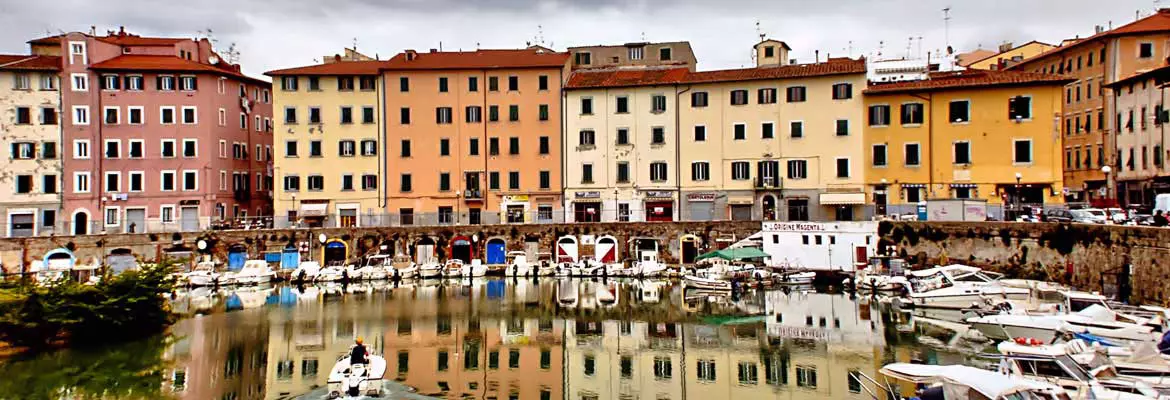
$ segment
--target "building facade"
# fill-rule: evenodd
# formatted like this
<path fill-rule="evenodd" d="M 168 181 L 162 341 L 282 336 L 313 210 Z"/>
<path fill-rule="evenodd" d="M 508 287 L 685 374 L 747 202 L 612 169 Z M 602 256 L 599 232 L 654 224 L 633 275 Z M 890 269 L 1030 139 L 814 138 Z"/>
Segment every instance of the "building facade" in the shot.
<path fill-rule="evenodd" d="M 8 238 L 58 234 L 61 176 L 59 115 L 60 83 L 58 76 L 61 58 L 54 56 L 26 55 L 0 55 L 0 134 L 9 145 L 9 156 L 0 160 L 0 208 L 0 215 L 4 216 L 4 235 Z"/>
<path fill-rule="evenodd" d="M 981 199 L 996 207 L 989 207 L 989 217 L 996 219 L 1048 205 L 1064 203 L 1061 158 L 1064 154 L 1060 133 L 1061 88 L 1069 80 L 1060 76 L 1012 71 L 968 71 L 933 73 L 926 79 L 872 85 L 864 92 L 867 109 L 865 177 L 877 215 L 914 213 L 917 204 L 928 199 Z"/>
<path fill-rule="evenodd" d="M 300 223 L 309 226 L 376 226 L 384 223 L 385 205 L 383 121 L 384 115 L 381 99 L 384 87 L 379 72 L 385 61 L 369 60 L 347 49 L 347 56 L 326 58 L 327 63 L 267 72 L 275 84 L 273 109 L 277 112 L 274 168 L 281 187 L 274 199 L 275 226 L 288 226 Z"/>
<path fill-rule="evenodd" d="M 1163 67 L 1120 80 L 1108 86 L 1113 95 L 1113 108 L 1123 115 L 1126 122 L 1115 137 L 1117 150 L 1116 162 L 1112 167 L 1116 174 L 1118 203 L 1125 205 L 1135 204 L 1152 205 L 1156 194 L 1170 193 L 1170 172 L 1166 164 L 1166 132 L 1170 117 L 1164 106 L 1170 99 L 1166 92 L 1167 82 L 1170 78 L 1170 67 Z M 1067 157 L 1066 167 L 1073 162 L 1073 157 Z"/>
<path fill-rule="evenodd" d="M 68 233 L 194 231 L 233 217 L 270 215 L 271 96 L 269 83 L 242 74 L 238 65 L 225 62 L 206 39 L 197 40 L 141 37 L 121 31 L 100 35 L 72 33 L 30 41 L 33 54 L 61 56 L 61 95 L 64 181 L 62 203 Z"/>
<path fill-rule="evenodd" d="M 571 63 L 572 69 L 595 68 L 611 68 L 618 67 L 629 68 L 652 67 L 684 67 L 692 71 L 696 68 L 697 61 L 689 42 L 660 42 L 656 43 L 640 42 L 628 43 L 620 45 L 606 45 L 569 47 L 568 52 L 572 58 Z"/>
<path fill-rule="evenodd" d="M 1064 170 L 1066 201 L 1090 203 L 1098 205 L 1117 204 L 1118 189 L 1114 185 L 1116 176 L 1104 172 L 1104 166 L 1116 166 L 1120 157 L 1115 139 L 1120 130 L 1129 131 L 1131 124 L 1130 115 L 1121 115 L 1114 105 L 1111 92 L 1103 89 L 1107 85 L 1134 75 L 1140 71 L 1161 67 L 1170 53 L 1170 10 L 1162 9 L 1152 15 L 1111 30 L 1098 29 L 1098 33 L 1082 40 L 1073 41 L 1012 66 L 1013 70 L 1063 75 L 1074 79 L 1064 87 L 1061 129 L 1065 152 L 1085 155 L 1082 162 Z"/>
<path fill-rule="evenodd" d="M 560 140 L 561 136 L 561 86 L 566 76 L 568 55 L 535 47 L 521 50 L 478 50 L 470 52 L 417 52 L 410 50 L 395 56 L 382 69 L 382 78 L 386 85 L 384 100 L 386 209 L 392 222 L 402 225 L 423 224 L 470 224 L 552 222 L 561 220 Z"/>
<path fill-rule="evenodd" d="M 1027 59 L 1031 58 L 1055 48 L 1057 46 L 1037 41 L 1030 41 L 1026 43 L 1018 46 L 1014 46 L 1010 43 L 1005 43 L 999 47 L 999 52 L 970 63 L 964 66 L 970 69 L 982 69 L 987 70 L 991 69 L 1000 70 L 1019 63 Z"/>

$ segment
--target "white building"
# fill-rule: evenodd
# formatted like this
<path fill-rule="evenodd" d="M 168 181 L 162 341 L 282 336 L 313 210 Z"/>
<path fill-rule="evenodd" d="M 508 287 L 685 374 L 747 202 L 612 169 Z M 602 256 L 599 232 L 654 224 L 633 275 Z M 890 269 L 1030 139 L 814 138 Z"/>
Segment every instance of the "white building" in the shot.
<path fill-rule="evenodd" d="M 771 256 L 770 262 L 771 266 L 789 269 L 802 269 L 821 272 L 854 272 L 857 265 L 864 265 L 875 253 L 878 239 L 877 232 L 878 222 L 832 222 L 826 223 L 804 222 L 763 222 L 759 238 L 762 242 L 762 250 Z"/>

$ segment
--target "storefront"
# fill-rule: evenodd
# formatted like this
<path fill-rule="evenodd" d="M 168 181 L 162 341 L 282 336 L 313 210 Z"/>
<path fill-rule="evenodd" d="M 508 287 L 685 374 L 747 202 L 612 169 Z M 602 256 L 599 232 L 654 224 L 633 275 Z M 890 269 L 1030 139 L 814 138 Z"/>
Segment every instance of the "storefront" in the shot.
<path fill-rule="evenodd" d="M 857 207 L 866 203 L 866 196 L 864 192 L 842 192 L 838 193 L 820 193 L 818 201 L 822 207 L 828 207 L 833 209 L 827 215 L 837 221 L 851 221 L 856 220 L 858 213 L 855 212 Z"/>
<path fill-rule="evenodd" d="M 686 208 L 687 214 L 683 219 L 690 221 L 707 221 L 715 219 L 715 209 L 720 206 L 720 200 L 724 199 L 724 196 L 720 196 L 715 192 L 694 192 L 686 194 L 684 198 L 686 202 Z"/>
<path fill-rule="evenodd" d="M 727 204 L 728 202 L 728 218 L 735 221 L 747 221 L 753 219 L 754 198 L 752 193 L 746 193 L 748 194 L 732 195 L 728 195 Z"/>
<path fill-rule="evenodd" d="M 668 222 L 673 221 L 674 209 L 673 192 L 667 191 L 646 191 L 643 196 L 644 200 L 644 208 L 646 216 L 646 221 L 653 222 Z"/>
<path fill-rule="evenodd" d="M 529 196 L 525 195 L 513 195 L 509 196 L 503 196 L 501 206 L 501 211 L 505 217 L 504 221 L 507 223 L 522 223 L 530 221 L 529 212 Z"/>
<path fill-rule="evenodd" d="M 579 191 L 574 193 L 573 206 L 573 221 L 578 222 L 601 222 L 601 197 L 599 191 Z"/>
<path fill-rule="evenodd" d="M 328 200 L 322 201 L 307 201 L 303 201 L 297 211 L 303 225 L 307 227 L 322 227 L 328 214 Z"/>

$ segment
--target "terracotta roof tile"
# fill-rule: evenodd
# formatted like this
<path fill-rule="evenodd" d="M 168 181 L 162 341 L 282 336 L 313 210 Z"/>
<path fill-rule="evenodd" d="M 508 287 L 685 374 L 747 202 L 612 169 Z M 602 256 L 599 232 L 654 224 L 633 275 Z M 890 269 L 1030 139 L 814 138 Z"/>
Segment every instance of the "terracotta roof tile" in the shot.
<path fill-rule="evenodd" d="M 1152 15 L 1114 29 L 1099 33 L 1084 39 L 1077 40 L 1073 43 L 1064 45 L 1047 51 L 1030 58 L 1024 60 L 1020 63 L 1009 67 L 1009 69 L 1021 69 L 1026 65 L 1033 64 L 1031 63 L 1065 51 L 1094 41 L 1097 39 L 1119 36 L 1158 32 L 1170 32 L 1170 10 L 1163 9 L 1157 12 Z"/>
<path fill-rule="evenodd" d="M 863 92 L 866 94 L 875 94 L 953 89 L 960 89 L 1001 86 L 1044 84 L 1063 84 L 1074 80 L 1062 76 L 1014 71 L 972 70 L 944 72 L 937 72 L 929 74 L 929 79 L 924 80 L 881 83 L 870 83 L 869 87 Z"/>
<path fill-rule="evenodd" d="M 400 53 L 387 61 L 384 70 L 443 70 L 466 69 L 496 69 L 519 68 L 560 68 L 565 66 L 569 57 L 569 53 L 539 51 L 535 49 L 510 49 L 504 50 L 493 49 L 462 52 L 417 52 L 414 59 L 407 61 L 407 53 Z"/>
<path fill-rule="evenodd" d="M 382 67 L 388 66 L 388 61 L 342 61 L 325 64 L 321 64 L 268 71 L 265 75 L 273 76 L 288 75 L 377 75 Z"/>
<path fill-rule="evenodd" d="M 0 70 L 28 70 L 51 71 L 58 71 L 61 66 L 61 61 L 60 57 L 54 56 L 30 55 L 0 55 Z"/>
<path fill-rule="evenodd" d="M 199 72 L 225 75 L 267 84 L 270 82 L 246 76 L 228 65 L 221 66 L 205 64 L 173 56 L 143 55 L 122 55 L 91 65 L 90 68 L 96 70 L 141 71 L 178 72 Z"/>
<path fill-rule="evenodd" d="M 573 73 L 565 86 L 566 89 L 581 89 L 594 88 L 668 85 L 680 83 L 690 71 L 686 68 L 646 68 L 644 69 L 635 69 L 581 70 Z"/>
<path fill-rule="evenodd" d="M 61 35 L 54 35 L 52 36 L 44 37 L 31 40 L 27 42 L 28 44 L 41 45 L 49 45 L 60 44 Z"/>
<path fill-rule="evenodd" d="M 102 36 L 95 37 L 96 40 L 112 44 L 127 46 L 171 46 L 180 42 L 187 41 L 188 39 L 167 38 L 143 37 L 135 35 L 126 34 L 116 35 Z"/>

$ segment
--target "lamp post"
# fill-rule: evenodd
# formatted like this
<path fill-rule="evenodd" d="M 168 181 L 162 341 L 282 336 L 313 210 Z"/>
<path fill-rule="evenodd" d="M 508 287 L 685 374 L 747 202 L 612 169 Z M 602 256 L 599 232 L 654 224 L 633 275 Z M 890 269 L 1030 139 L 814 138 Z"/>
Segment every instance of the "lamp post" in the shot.
<path fill-rule="evenodd" d="M 1015 175 L 1016 183 L 1014 197 L 1014 207 L 1017 220 L 1021 213 L 1020 207 L 1021 187 L 1021 183 L 1022 175 L 1019 171 Z"/>
<path fill-rule="evenodd" d="M 1106 165 L 1101 168 L 1101 170 L 1106 176 L 1106 201 L 1112 200 L 1113 180 L 1111 173 L 1113 169 L 1108 165 Z"/>

